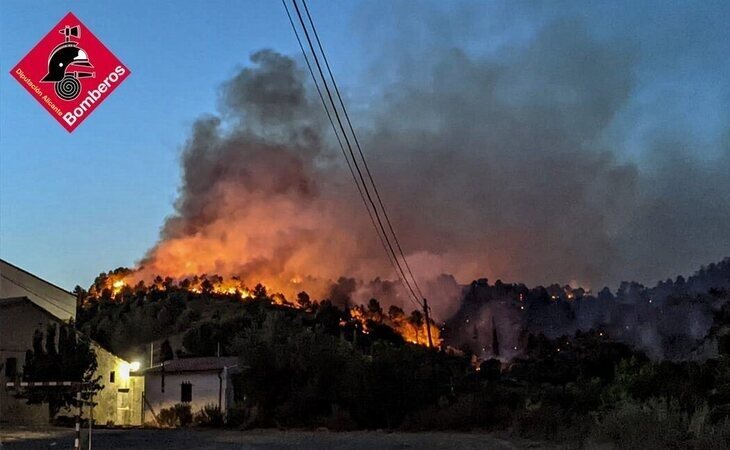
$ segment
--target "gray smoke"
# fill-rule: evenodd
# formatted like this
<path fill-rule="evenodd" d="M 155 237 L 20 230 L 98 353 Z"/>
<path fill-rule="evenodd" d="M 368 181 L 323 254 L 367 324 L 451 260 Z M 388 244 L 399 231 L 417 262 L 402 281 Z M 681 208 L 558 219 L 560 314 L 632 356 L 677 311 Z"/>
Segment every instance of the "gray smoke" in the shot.
<path fill-rule="evenodd" d="M 448 40 L 465 17 L 435 20 L 444 28 L 432 32 L 447 44 L 407 50 L 409 36 L 422 37 L 431 20 L 411 22 L 373 69 L 382 80 L 374 93 L 352 85 L 353 120 L 404 249 L 439 318 L 446 318 L 457 309 L 462 284 L 483 276 L 528 284 L 569 283 L 595 289 L 627 279 L 650 282 L 693 269 L 730 253 L 730 139 L 717 140 L 714 159 L 696 157 L 692 136 L 675 132 L 659 133 L 649 141 L 641 163 L 625 156 L 624 137 L 641 124 L 627 124 L 622 115 L 638 91 L 635 72 L 639 51 L 632 40 L 599 38 L 580 20 L 559 18 L 537 25 L 534 34 L 478 57 Z M 221 87 L 220 114 L 197 120 L 183 153 L 183 178 L 175 214 L 164 224 L 160 243 L 146 255 L 140 277 L 161 273 L 179 277 L 203 272 L 239 276 L 252 283 L 262 281 L 289 294 L 305 288 L 316 297 L 326 296 L 341 276 L 350 278 L 346 292 L 360 301 L 379 294 L 383 304 L 405 304 L 405 294 L 383 280 L 396 279 L 351 180 L 305 71 L 298 60 L 267 50 L 252 54 L 250 65 Z M 368 95 L 366 104 L 356 102 L 358 90 Z"/>

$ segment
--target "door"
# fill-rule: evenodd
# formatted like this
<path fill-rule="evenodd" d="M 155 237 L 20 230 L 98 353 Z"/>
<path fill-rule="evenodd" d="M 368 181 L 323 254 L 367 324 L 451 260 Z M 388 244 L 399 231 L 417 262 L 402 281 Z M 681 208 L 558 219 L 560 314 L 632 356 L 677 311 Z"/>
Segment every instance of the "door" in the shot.
<path fill-rule="evenodd" d="M 129 389 L 118 389 L 117 396 L 117 420 L 115 424 L 123 426 L 127 426 L 131 425 L 131 406 Z"/>

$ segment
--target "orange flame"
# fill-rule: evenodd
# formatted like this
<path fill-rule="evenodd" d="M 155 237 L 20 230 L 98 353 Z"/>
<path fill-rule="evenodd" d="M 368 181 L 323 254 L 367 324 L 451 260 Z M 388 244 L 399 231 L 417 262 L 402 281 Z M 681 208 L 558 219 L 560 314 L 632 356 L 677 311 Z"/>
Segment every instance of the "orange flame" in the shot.
<path fill-rule="evenodd" d="M 413 315 L 407 318 L 401 309 L 395 307 L 395 313 L 386 315 L 381 311 L 372 311 L 362 306 L 356 306 L 349 309 L 351 319 L 359 323 L 363 332 L 367 334 L 370 332 L 369 323 L 381 323 L 388 326 L 398 333 L 406 342 L 425 346 L 429 345 L 428 333 L 430 328 L 431 337 L 434 347 L 440 347 L 442 342 L 440 334 L 440 330 L 431 320 L 429 324 L 425 324 L 425 319 L 419 315 Z"/>
<path fill-rule="evenodd" d="M 168 278 L 155 277 L 148 285 L 139 280 L 135 286 L 135 273 L 130 271 L 124 274 L 108 273 L 101 286 L 92 286 L 89 291 L 90 299 L 102 297 L 104 290 L 108 289 L 111 293 L 112 298 L 121 301 L 121 295 L 126 291 L 132 291 L 139 288 L 149 290 L 164 291 L 171 287 L 182 289 L 199 294 L 207 292 L 222 295 L 238 296 L 242 300 L 249 300 L 256 297 L 255 292 L 244 285 L 242 281 L 234 277 L 227 279 L 217 276 L 197 276 L 180 280 L 175 280 Z M 370 333 L 370 324 L 383 324 L 389 326 L 409 343 L 428 346 L 428 328 L 430 328 L 432 341 L 435 347 L 440 347 L 442 341 L 439 328 L 432 321 L 428 324 L 419 312 L 415 312 L 408 318 L 400 308 L 391 308 L 391 313 L 385 314 L 381 309 L 373 309 L 362 306 L 356 306 L 349 309 L 350 319 L 359 324 L 360 330 L 366 334 Z M 282 293 L 268 293 L 267 297 L 276 305 L 301 309 L 307 306 L 289 302 Z M 291 280 L 294 284 L 302 280 L 297 277 Z M 342 321 L 340 325 L 345 326 L 347 322 Z"/>

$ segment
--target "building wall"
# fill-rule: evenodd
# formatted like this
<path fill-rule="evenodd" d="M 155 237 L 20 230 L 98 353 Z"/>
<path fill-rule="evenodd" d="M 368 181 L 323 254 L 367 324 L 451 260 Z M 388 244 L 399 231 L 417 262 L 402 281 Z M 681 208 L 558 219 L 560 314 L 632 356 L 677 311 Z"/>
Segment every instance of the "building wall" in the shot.
<path fill-rule="evenodd" d="M 93 409 L 93 416 L 95 423 L 103 425 L 132 426 L 142 425 L 142 395 L 144 384 L 142 376 L 130 376 L 130 363 L 94 344 L 94 348 L 97 358 L 97 370 L 94 376 L 101 376 L 100 384 L 104 387 L 93 397 L 96 404 Z M 89 417 L 92 413 L 89 405 L 83 408 L 83 417 Z M 75 415 L 75 410 L 63 411 L 64 415 Z M 111 375 L 114 371 L 113 382 Z"/>
<path fill-rule="evenodd" d="M 181 402 L 182 383 L 188 382 L 192 384 L 192 400 L 189 404 L 193 413 L 197 412 L 207 405 L 220 406 L 222 411 L 226 411 L 228 406 L 232 403 L 233 395 L 233 388 L 227 371 L 208 371 L 200 372 L 166 373 L 164 377 L 165 381 L 165 389 L 162 393 L 162 374 L 158 372 L 146 372 L 145 377 L 145 383 L 144 394 L 148 410 L 144 415 L 144 423 L 154 423 L 154 418 L 149 412 L 150 406 L 155 415 L 162 409 L 169 408 Z"/>
<path fill-rule="evenodd" d="M 95 344 L 91 344 L 96 354 L 98 367 L 95 376 L 101 376 L 102 389 L 95 397 L 96 405 L 93 412 L 96 423 L 115 425 L 140 425 L 142 418 L 142 392 L 144 385 L 143 378 L 130 376 L 130 364 Z M 26 351 L 32 348 L 33 334 L 38 329 L 45 331 L 47 325 L 52 323 L 59 324 L 60 320 L 25 299 L 9 300 L 4 298 L 0 313 L 0 364 L 6 364 L 7 358 L 16 357 L 18 373 L 22 372 Z M 16 399 L 11 391 L 5 390 L 5 382 L 14 380 L 6 380 L 4 368 L 0 373 L 0 423 L 31 425 L 48 424 L 49 418 L 47 405 L 27 405 L 25 399 Z M 66 409 L 58 415 L 74 416 L 75 411 Z M 114 383 L 110 382 L 111 371 L 115 372 Z M 87 406 L 83 411 L 86 418 L 90 412 Z M 58 381 L 75 381 L 73 380 L 54 380 Z"/>
<path fill-rule="evenodd" d="M 0 311 L 0 364 L 6 365 L 8 358 L 17 358 L 17 371 L 21 373 L 25 358 L 25 351 L 32 348 L 33 335 L 36 329 L 45 330 L 48 323 L 59 323 L 58 319 L 33 306 L 26 300 L 19 299 L 11 301 L 5 301 Z M 25 399 L 16 399 L 11 391 L 5 389 L 5 383 L 15 381 L 14 379 L 6 379 L 6 372 L 4 367 L 0 374 L 0 423 L 37 425 L 42 424 L 47 424 L 49 420 L 49 414 L 47 405 L 27 405 Z"/>

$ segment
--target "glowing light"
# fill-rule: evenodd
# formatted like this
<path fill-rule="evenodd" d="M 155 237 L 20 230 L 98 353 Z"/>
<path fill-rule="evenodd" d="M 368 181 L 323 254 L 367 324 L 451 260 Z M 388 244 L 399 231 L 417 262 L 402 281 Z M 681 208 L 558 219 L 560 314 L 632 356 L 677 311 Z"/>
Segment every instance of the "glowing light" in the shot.
<path fill-rule="evenodd" d="M 139 370 L 141 366 L 140 362 L 138 361 L 134 361 L 130 363 L 130 371 L 135 372 Z"/>
<path fill-rule="evenodd" d="M 128 380 L 130 375 L 131 367 L 130 363 L 125 362 L 121 362 L 117 370 L 120 380 Z"/>
<path fill-rule="evenodd" d="M 112 291 L 114 295 L 116 295 L 121 292 L 121 290 L 127 285 L 124 281 L 120 279 L 121 280 L 117 280 L 112 283 Z"/>

